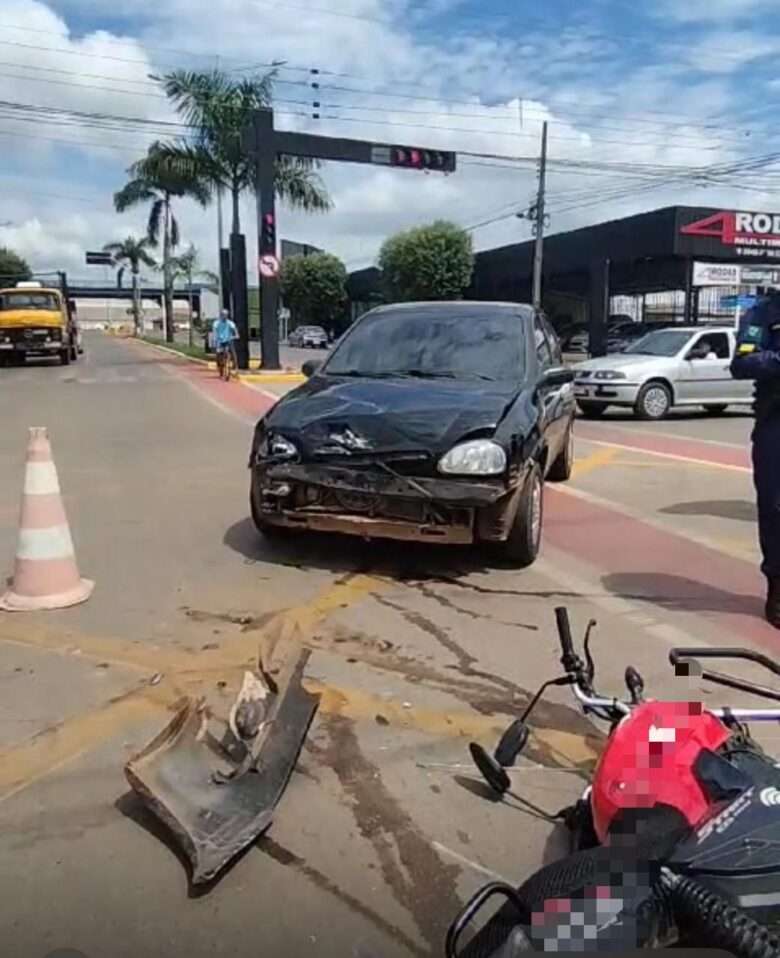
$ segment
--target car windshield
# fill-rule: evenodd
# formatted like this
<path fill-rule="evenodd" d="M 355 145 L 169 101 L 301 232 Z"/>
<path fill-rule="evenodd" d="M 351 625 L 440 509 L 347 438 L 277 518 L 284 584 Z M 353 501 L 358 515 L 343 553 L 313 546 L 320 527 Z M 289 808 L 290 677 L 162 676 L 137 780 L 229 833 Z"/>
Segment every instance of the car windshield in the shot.
<path fill-rule="evenodd" d="M 59 305 L 56 296 L 50 293 L 10 293 L 0 295 L 0 311 L 28 309 L 39 310 L 59 310 Z"/>
<path fill-rule="evenodd" d="M 674 330 L 662 330 L 649 333 L 631 344 L 626 351 L 634 354 L 663 357 L 671 357 L 677 355 L 690 338 L 690 332 Z"/>
<path fill-rule="evenodd" d="M 525 323 L 519 314 L 512 311 L 482 310 L 459 307 L 451 311 L 405 310 L 381 312 L 366 317 L 345 337 L 323 370 L 327 374 L 371 377 L 402 376 L 425 378 L 477 379 L 518 382 L 525 375 Z"/>

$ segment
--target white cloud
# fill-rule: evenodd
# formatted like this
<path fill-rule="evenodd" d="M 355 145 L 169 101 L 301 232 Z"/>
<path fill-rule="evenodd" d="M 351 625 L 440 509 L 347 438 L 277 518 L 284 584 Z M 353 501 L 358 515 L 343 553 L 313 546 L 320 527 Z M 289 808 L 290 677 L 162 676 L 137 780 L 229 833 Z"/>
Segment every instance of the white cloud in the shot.
<path fill-rule="evenodd" d="M 732 22 L 763 13 L 770 15 L 777 11 L 775 0 L 660 0 L 656 0 L 653 9 L 654 15 L 661 19 L 670 19 L 680 23 Z"/>

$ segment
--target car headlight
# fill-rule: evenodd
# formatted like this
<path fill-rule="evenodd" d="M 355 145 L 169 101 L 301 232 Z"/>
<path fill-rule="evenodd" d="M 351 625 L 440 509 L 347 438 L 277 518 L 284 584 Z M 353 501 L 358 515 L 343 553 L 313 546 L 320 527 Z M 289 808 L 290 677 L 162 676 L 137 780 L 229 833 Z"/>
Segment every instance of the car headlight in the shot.
<path fill-rule="evenodd" d="M 268 453 L 271 458 L 278 459 L 295 459 L 298 455 L 298 450 L 294 443 L 279 435 L 273 435 L 267 442 Z"/>
<path fill-rule="evenodd" d="M 594 378 L 604 380 L 618 380 L 627 378 L 626 373 L 615 370 L 601 370 L 594 373 Z"/>
<path fill-rule="evenodd" d="M 439 462 L 438 467 L 439 471 L 445 474 L 460 475 L 478 475 L 482 476 L 497 475 L 503 473 L 507 465 L 507 457 L 503 448 L 498 444 L 489 440 L 473 440 L 454 446 Z"/>

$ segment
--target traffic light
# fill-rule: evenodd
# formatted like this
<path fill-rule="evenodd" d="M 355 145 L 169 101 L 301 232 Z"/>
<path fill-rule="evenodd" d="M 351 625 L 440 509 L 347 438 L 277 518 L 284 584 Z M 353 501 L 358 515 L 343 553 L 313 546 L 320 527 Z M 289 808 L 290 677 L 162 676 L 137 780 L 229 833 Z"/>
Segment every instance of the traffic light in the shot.
<path fill-rule="evenodd" d="M 391 165 L 396 167 L 443 172 L 447 173 L 456 171 L 456 154 L 452 152 L 398 146 L 391 148 Z"/>
<path fill-rule="evenodd" d="M 275 218 L 274 213 L 268 213 L 263 214 L 262 220 L 261 241 L 261 252 L 268 253 L 276 253 L 276 241 Z"/>

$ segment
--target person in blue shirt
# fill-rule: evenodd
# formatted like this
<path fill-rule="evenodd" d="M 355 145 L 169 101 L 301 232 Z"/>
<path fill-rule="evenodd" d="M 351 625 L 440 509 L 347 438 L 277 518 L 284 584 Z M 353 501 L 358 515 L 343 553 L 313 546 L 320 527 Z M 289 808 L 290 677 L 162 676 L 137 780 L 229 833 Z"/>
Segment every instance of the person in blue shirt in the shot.
<path fill-rule="evenodd" d="M 225 353 L 229 350 L 232 355 L 234 367 L 238 367 L 235 343 L 239 337 L 236 325 L 231 319 L 227 310 L 222 310 L 219 317 L 212 326 L 213 346 L 216 353 L 218 365 L 220 366 Z"/>
<path fill-rule="evenodd" d="M 766 618 L 771 625 L 780 630 L 780 290 L 771 291 L 743 316 L 739 326 L 735 356 L 731 364 L 732 375 L 737 379 L 755 381 L 755 423 L 752 435 L 752 459 L 757 501 L 760 546 L 763 559 L 761 569 L 767 580 Z"/>

